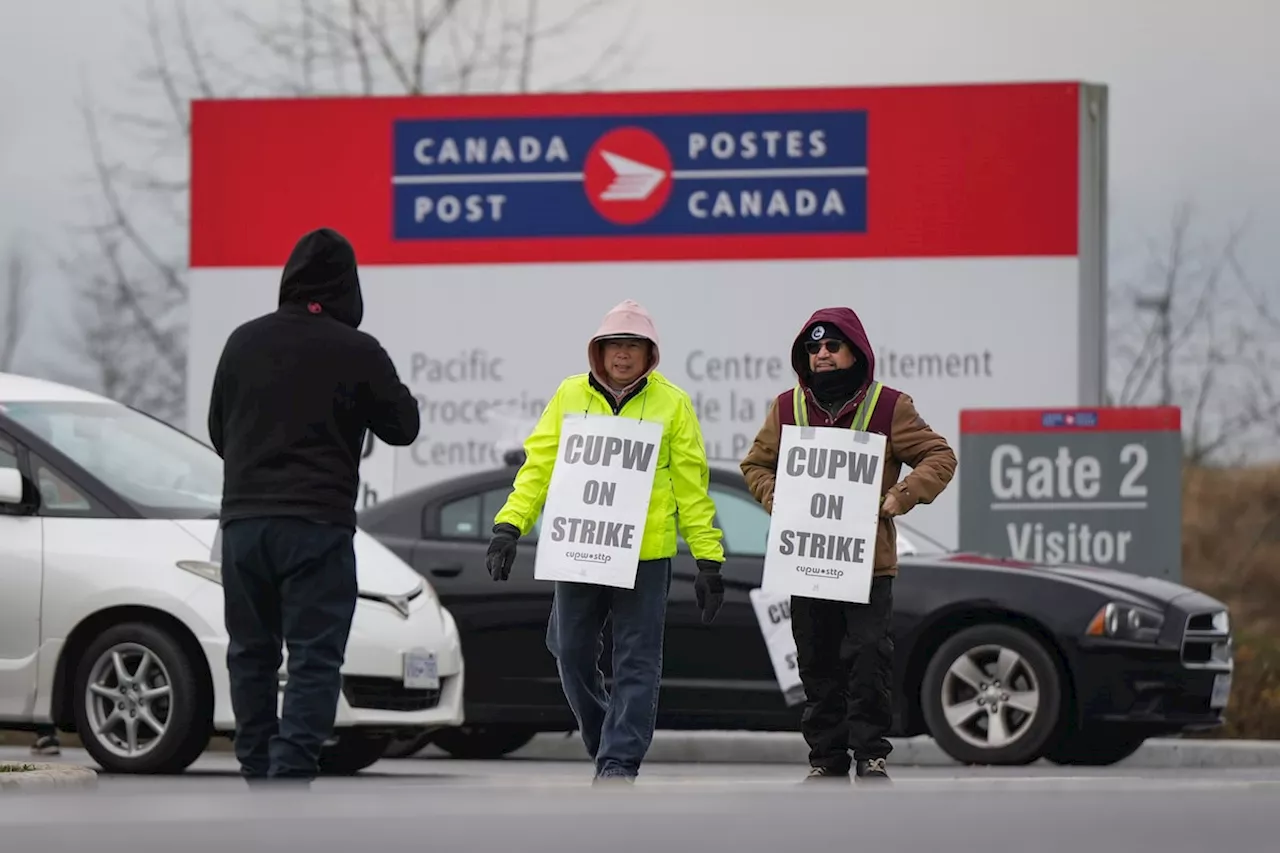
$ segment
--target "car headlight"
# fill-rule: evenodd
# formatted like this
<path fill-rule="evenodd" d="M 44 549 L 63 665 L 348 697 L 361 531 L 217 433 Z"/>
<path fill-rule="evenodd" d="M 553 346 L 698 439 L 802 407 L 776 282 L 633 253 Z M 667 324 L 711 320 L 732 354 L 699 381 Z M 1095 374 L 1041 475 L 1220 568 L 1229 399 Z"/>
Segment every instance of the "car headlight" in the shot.
<path fill-rule="evenodd" d="M 1154 642 L 1158 639 L 1164 620 L 1163 615 L 1156 611 L 1134 605 L 1111 602 L 1100 609 L 1090 622 L 1086 632 L 1088 636 L 1139 642 Z"/>
<path fill-rule="evenodd" d="M 222 584 L 221 569 L 220 564 L 208 561 L 198 560 L 180 560 L 175 564 L 180 568 L 218 584 Z"/>

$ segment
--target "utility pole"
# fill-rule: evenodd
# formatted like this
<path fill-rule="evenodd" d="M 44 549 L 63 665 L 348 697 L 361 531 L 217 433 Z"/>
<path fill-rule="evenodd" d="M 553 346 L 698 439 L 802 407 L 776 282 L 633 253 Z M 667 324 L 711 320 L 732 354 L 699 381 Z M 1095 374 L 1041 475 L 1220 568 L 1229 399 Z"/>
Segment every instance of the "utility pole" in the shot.
<path fill-rule="evenodd" d="M 1157 313 L 1158 332 L 1161 342 L 1161 359 L 1162 379 L 1161 406 L 1173 406 L 1172 371 L 1172 310 L 1172 294 L 1168 292 L 1159 296 L 1138 297 L 1135 302 L 1137 308 Z"/>

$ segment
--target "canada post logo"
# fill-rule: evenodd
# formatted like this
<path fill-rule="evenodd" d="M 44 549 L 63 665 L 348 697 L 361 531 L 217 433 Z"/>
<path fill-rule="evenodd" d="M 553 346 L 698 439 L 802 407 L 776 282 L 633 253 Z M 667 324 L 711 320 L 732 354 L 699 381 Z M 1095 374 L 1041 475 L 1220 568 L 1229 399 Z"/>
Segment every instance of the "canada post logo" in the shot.
<path fill-rule="evenodd" d="M 633 235 L 719 235 L 862 234 L 867 228 L 867 116 L 862 110 L 791 113 L 744 113 L 703 115 L 456 120 L 401 120 L 394 124 L 393 225 L 396 240 L 598 237 Z"/>

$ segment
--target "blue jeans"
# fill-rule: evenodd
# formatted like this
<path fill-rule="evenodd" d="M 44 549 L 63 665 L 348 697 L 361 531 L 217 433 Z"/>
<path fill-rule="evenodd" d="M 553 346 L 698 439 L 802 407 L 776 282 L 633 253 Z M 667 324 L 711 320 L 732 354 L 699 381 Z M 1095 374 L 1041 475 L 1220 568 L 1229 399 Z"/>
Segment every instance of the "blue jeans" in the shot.
<path fill-rule="evenodd" d="M 576 718 L 585 745 L 595 764 L 598 777 L 635 777 L 651 743 L 655 726 L 662 668 L 666 605 L 672 577 L 672 560 L 640 561 L 633 590 L 569 582 L 557 582 L 547 633 L 547 647 L 556 659 L 564 694 Z M 603 648 L 603 623 L 612 614 L 613 693 L 606 691 L 599 661 Z"/>
<path fill-rule="evenodd" d="M 295 518 L 256 518 L 229 521 L 223 530 L 222 574 L 225 599 L 225 622 L 229 637 L 227 660 L 233 709 L 236 718 L 235 751 L 245 777 L 308 780 L 316 776 L 322 744 L 331 736 L 342 683 L 341 672 L 358 593 L 352 529 Z M 283 660 L 282 643 L 288 647 L 288 676 L 281 715 L 277 719 L 278 672 Z"/>

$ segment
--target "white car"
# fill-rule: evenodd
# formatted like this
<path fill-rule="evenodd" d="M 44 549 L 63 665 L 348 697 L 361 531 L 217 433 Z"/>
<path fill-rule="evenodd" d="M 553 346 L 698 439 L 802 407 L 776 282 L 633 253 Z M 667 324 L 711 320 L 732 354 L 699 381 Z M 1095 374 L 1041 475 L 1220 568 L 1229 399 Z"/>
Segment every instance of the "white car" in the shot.
<path fill-rule="evenodd" d="M 192 764 L 215 735 L 231 736 L 235 723 L 229 694 L 220 567 L 215 556 L 223 462 L 210 447 L 156 419 L 103 397 L 58 384 L 0 373 L 0 728 L 29 729 L 48 722 L 78 734 L 93 759 L 110 773 L 174 773 Z M 463 723 L 463 658 L 455 622 L 423 578 L 370 535 L 358 530 L 355 540 L 360 596 L 348 645 L 334 735 L 322 754 L 322 773 L 355 773 L 380 759 L 388 742 Z"/>

